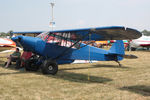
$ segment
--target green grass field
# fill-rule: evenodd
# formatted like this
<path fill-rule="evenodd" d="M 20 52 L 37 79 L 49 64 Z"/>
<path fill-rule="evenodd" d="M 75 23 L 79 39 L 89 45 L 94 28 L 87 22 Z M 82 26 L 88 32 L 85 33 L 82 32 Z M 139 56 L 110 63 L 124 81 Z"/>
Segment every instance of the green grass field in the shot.
<path fill-rule="evenodd" d="M 73 64 L 59 65 L 59 70 L 56 76 L 50 75 L 44 75 L 40 72 L 27 72 L 23 70 L 15 70 L 14 68 L 10 68 L 6 69 L 2 67 L 0 67 L 0 100 L 150 100 L 150 52 L 138 51 L 134 52 L 125 52 L 128 54 L 134 54 L 138 56 L 138 59 L 125 59 L 121 61 L 122 67 L 118 67 L 118 64 L 115 62 L 109 61 L 111 62 L 103 62 L 101 61 L 96 63 L 88 64 Z M 2 66 L 6 58 L 0 58 L 0 66 Z M 89 76 L 89 81 L 88 79 Z"/>

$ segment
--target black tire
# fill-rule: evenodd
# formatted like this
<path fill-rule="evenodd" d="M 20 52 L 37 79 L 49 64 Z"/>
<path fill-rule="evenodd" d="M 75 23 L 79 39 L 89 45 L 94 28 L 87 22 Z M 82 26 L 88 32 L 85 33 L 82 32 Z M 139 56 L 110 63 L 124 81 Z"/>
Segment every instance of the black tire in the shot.
<path fill-rule="evenodd" d="M 24 64 L 26 71 L 38 71 L 39 70 L 39 66 L 36 64 L 37 60 L 38 59 L 27 59 L 29 60 L 25 61 L 25 66 Z"/>
<path fill-rule="evenodd" d="M 136 48 L 132 47 L 131 46 L 131 51 L 136 51 Z"/>
<path fill-rule="evenodd" d="M 51 60 L 45 60 L 41 66 L 42 73 L 45 74 L 50 74 L 55 75 L 58 71 L 58 66 L 56 62 Z"/>

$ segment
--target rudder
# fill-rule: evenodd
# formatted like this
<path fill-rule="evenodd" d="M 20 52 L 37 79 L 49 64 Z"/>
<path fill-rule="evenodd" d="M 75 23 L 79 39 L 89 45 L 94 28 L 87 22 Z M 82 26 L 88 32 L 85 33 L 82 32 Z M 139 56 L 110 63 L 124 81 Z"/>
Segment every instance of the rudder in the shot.
<path fill-rule="evenodd" d="M 124 50 L 125 50 L 123 41 L 121 40 L 116 40 L 116 41 L 109 50 L 109 53 L 112 54 L 124 55 L 125 54 Z"/>

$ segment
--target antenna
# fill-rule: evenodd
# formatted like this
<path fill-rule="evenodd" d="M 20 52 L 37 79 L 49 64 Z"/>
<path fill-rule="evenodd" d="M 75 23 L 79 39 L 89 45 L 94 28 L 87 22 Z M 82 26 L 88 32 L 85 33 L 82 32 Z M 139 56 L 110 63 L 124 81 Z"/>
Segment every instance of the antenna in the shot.
<path fill-rule="evenodd" d="M 55 26 L 52 26 L 56 23 L 54 22 L 53 9 L 55 4 L 56 3 L 52 2 L 50 4 L 52 8 L 51 13 L 52 17 L 51 15 L 50 27 L 52 27 L 52 31 L 53 31 L 53 27 Z"/>

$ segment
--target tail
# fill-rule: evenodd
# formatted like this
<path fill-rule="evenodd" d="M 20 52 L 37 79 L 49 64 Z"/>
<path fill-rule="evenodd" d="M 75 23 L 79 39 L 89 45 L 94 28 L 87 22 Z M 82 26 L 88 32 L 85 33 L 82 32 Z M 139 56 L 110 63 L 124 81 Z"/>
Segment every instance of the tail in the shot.
<path fill-rule="evenodd" d="M 119 65 L 120 67 L 120 63 L 117 61 L 123 60 L 123 57 L 125 53 L 124 50 L 124 44 L 122 40 L 116 40 L 116 41 L 108 51 L 109 53 L 107 56 L 107 57 L 109 60 L 113 60 L 117 62 Z"/>
<path fill-rule="evenodd" d="M 139 58 L 135 55 L 125 55 L 124 48 L 125 50 L 124 45 L 124 44 L 122 40 L 117 40 L 116 43 L 113 44 L 109 51 L 109 55 L 110 54 L 118 56 L 118 58 L 121 58 L 121 56 L 123 60 L 123 58 L 130 59 L 134 59 Z M 122 59 L 118 59 L 120 60 Z"/>
<path fill-rule="evenodd" d="M 121 40 L 116 40 L 116 41 L 109 50 L 110 55 L 111 54 L 124 55 L 125 54 L 124 50 L 125 50 L 123 41 Z"/>

